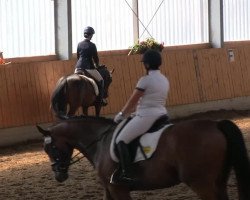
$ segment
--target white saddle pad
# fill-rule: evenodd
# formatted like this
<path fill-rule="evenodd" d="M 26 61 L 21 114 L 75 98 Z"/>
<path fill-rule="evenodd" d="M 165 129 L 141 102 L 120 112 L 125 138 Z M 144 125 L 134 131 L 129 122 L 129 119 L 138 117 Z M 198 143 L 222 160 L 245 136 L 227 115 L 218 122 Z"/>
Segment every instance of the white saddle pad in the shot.
<path fill-rule="evenodd" d="M 94 89 L 96 96 L 100 95 L 99 94 L 99 90 L 98 87 L 96 83 L 93 79 L 88 77 L 84 75 L 80 75 L 79 73 L 79 76 L 88 80 L 88 82 L 89 80 L 92 85 Z"/>
<path fill-rule="evenodd" d="M 167 125 L 155 132 L 151 133 L 145 133 L 140 139 L 140 143 L 142 147 L 142 149 L 138 147 L 137 146 L 136 154 L 135 158 L 133 162 L 137 162 L 140 161 L 145 160 L 144 154 L 146 155 L 147 159 L 150 158 L 155 151 L 157 147 L 159 139 L 164 130 L 173 125 L 174 124 L 167 124 Z M 119 160 L 116 155 L 114 151 L 114 141 L 116 137 L 117 133 L 117 131 L 113 133 L 113 135 L 110 147 L 110 154 L 113 161 L 118 162 L 119 162 Z M 116 130 L 120 130 L 120 127 L 124 125 L 122 124 L 125 123 L 126 120 L 125 119 L 123 123 L 122 121 L 118 126 Z M 143 155 L 142 151 L 143 149 L 144 153 Z"/>

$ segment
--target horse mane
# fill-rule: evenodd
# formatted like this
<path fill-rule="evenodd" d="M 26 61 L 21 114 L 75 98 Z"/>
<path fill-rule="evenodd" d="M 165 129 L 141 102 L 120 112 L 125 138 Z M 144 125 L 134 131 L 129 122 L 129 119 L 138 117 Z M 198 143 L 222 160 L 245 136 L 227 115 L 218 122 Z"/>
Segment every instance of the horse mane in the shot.
<path fill-rule="evenodd" d="M 73 116 L 69 117 L 64 115 L 65 116 L 59 116 L 59 119 L 64 120 L 71 121 L 86 120 L 90 119 L 93 120 L 103 121 L 107 122 L 111 124 L 115 124 L 115 123 L 112 118 L 101 117 L 91 116 L 81 115 L 77 116 Z"/>
<path fill-rule="evenodd" d="M 96 68 L 99 69 L 107 69 L 106 65 L 102 64 L 103 65 L 100 65 Z"/>

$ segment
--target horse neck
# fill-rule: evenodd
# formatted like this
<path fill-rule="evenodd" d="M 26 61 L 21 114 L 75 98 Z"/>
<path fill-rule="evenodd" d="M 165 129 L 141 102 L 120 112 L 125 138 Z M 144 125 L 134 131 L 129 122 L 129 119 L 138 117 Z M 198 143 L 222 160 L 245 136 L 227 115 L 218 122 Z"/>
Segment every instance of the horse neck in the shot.
<path fill-rule="evenodd" d="M 79 146 L 78 150 L 85 156 L 94 167 L 95 168 L 97 168 L 98 165 L 101 160 L 105 157 L 110 156 L 106 154 L 109 154 L 110 145 L 113 131 L 110 130 L 107 135 L 104 135 L 101 140 L 92 145 L 91 147 L 87 149 L 84 143 L 80 141 L 78 144 Z"/>
<path fill-rule="evenodd" d="M 115 126 L 113 123 L 103 120 L 100 121 L 91 122 L 87 122 L 86 121 L 85 126 L 81 126 L 81 130 L 85 130 L 84 131 L 80 131 L 75 137 L 76 144 L 74 145 L 76 149 L 78 149 L 95 167 L 98 161 L 99 154 L 104 152 L 102 150 L 104 146 L 109 148 L 110 143 Z"/>
<path fill-rule="evenodd" d="M 109 71 L 105 69 L 99 68 L 97 70 L 100 74 L 102 77 L 104 81 L 105 83 L 105 81 L 109 75 Z"/>

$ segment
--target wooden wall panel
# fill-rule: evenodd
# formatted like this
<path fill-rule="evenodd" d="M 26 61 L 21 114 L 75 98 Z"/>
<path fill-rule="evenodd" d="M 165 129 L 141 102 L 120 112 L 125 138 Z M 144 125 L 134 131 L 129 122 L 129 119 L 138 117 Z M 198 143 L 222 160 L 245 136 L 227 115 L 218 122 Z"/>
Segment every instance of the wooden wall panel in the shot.
<path fill-rule="evenodd" d="M 242 70 L 240 63 L 239 57 L 239 53 L 238 49 L 235 49 L 234 51 L 235 57 L 235 61 L 233 62 L 228 63 L 228 64 L 230 71 L 231 78 L 232 82 L 233 96 L 235 97 L 243 95 L 243 86 L 244 80 L 242 78 L 242 73 L 246 73 Z"/>
<path fill-rule="evenodd" d="M 164 50 L 162 54 L 163 56 L 162 72 L 167 76 L 170 82 L 170 91 L 167 105 L 179 105 L 226 99 L 242 96 L 250 96 L 250 86 L 249 82 L 250 72 L 250 46 L 242 46 L 240 47 L 233 47 L 235 58 L 235 62 L 229 62 L 228 57 L 228 48 L 216 49 L 208 49 Z M 53 121 L 53 116 L 50 110 L 50 97 L 59 78 L 65 75 L 73 73 L 76 60 L 70 60 L 68 61 L 53 61 L 13 64 L 6 66 L 0 66 L 0 128 L 20 126 Z M 114 53 L 110 52 L 106 54 L 101 54 L 100 63 L 106 65 L 109 70 L 115 69 L 113 76 L 113 80 L 109 91 L 108 106 L 102 109 L 101 114 L 105 115 L 117 113 L 122 108 L 134 89 L 139 78 L 145 74 L 144 67 L 140 61 L 141 55 L 135 55 L 127 56 L 126 52 Z M 90 114 L 94 114 L 94 109 L 90 108 Z"/>
<path fill-rule="evenodd" d="M 10 69 L 9 71 L 13 71 L 15 75 L 17 78 L 14 87 L 10 90 L 12 90 L 14 99 L 13 103 L 10 103 L 10 105 L 14 105 L 16 104 L 21 109 L 19 113 L 14 114 L 12 110 L 12 112 L 14 117 L 15 118 L 20 114 L 19 118 L 22 118 L 21 123 L 27 124 L 28 123 L 32 121 L 33 115 L 34 110 L 32 110 L 32 99 L 31 95 L 32 95 L 29 88 L 29 82 L 27 78 L 26 70 L 28 67 L 22 64 L 22 65 L 11 68 Z M 13 75 L 12 77 L 14 78 L 8 78 L 8 81 L 12 80 L 13 81 L 15 79 Z M 11 123 L 15 123 L 15 119 L 13 119 Z M 18 70 L 15 74 L 16 69 Z M 10 98 L 12 99 L 11 95 Z"/>
<path fill-rule="evenodd" d="M 250 79 L 250 46 L 244 46 L 242 47 L 244 51 L 241 55 L 240 60 L 244 66 L 244 71 L 243 78 L 245 85 L 245 96 L 246 96 L 250 95 L 250 83 L 249 85 Z"/>
<path fill-rule="evenodd" d="M 249 60 L 250 54 L 250 47 L 243 47 L 241 48 L 237 48 L 236 53 L 237 51 L 236 58 L 235 56 L 236 61 L 234 61 L 240 64 L 238 66 L 240 69 L 239 77 L 236 78 L 238 79 L 234 81 L 241 82 L 242 86 L 242 90 L 240 95 L 242 95 L 246 96 L 250 94 L 250 58 Z"/>
<path fill-rule="evenodd" d="M 227 55 L 225 54 L 225 50 L 221 49 L 213 49 L 213 51 L 209 50 L 202 50 L 198 52 L 197 53 L 198 60 L 199 66 L 200 79 L 200 83 L 202 87 L 203 93 L 203 101 L 208 101 L 222 99 L 231 98 L 233 97 L 232 92 L 232 86 L 230 74 L 230 68 L 228 64 Z"/>
<path fill-rule="evenodd" d="M 37 76 L 34 69 L 36 68 L 31 64 L 28 64 L 26 68 L 26 73 L 28 77 L 29 89 L 30 97 L 29 97 L 32 101 L 32 103 L 30 104 L 32 115 L 31 114 L 32 121 L 30 123 L 34 124 L 39 121 L 42 121 L 40 112 L 39 105 L 40 96 L 38 95 L 37 84 L 36 86 Z"/>
<path fill-rule="evenodd" d="M 167 54 L 163 55 L 163 59 L 165 62 L 161 69 L 163 73 L 164 71 L 170 83 L 170 90 L 168 100 L 168 105 L 174 105 L 174 103 L 175 101 L 177 105 L 179 103 L 178 96 L 180 96 L 179 91 L 180 90 L 176 89 L 181 87 L 178 84 L 178 77 L 176 77 L 176 69 L 172 66 L 175 66 L 175 56 L 174 52 L 167 52 L 165 53 Z"/>
<path fill-rule="evenodd" d="M 200 102 L 198 86 L 195 67 L 193 59 L 193 55 L 192 51 L 188 50 L 190 51 L 167 51 L 163 58 L 164 62 L 163 61 L 163 66 L 161 67 L 162 71 L 168 78 L 170 82 L 170 91 L 169 96 L 168 105 L 175 105 L 186 104 Z"/>
<path fill-rule="evenodd" d="M 6 75 L 6 69 L 2 67 L 0 69 L 0 90 L 1 96 L 0 100 L 1 104 L 1 127 L 6 127 L 8 124 L 9 111 L 8 111 L 10 106 L 9 104 L 9 100 L 7 84 Z"/>

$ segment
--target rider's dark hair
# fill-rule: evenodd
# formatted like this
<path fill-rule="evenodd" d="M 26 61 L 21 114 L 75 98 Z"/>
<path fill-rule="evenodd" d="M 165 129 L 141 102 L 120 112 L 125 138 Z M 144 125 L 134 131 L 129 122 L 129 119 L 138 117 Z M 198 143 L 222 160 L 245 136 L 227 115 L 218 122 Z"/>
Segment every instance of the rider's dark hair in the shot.
<path fill-rule="evenodd" d="M 149 69 L 154 70 L 160 69 L 159 68 L 162 63 L 162 60 L 160 52 L 156 50 L 148 49 L 150 50 L 148 50 L 143 54 L 142 61 L 144 64 L 148 64 Z"/>

